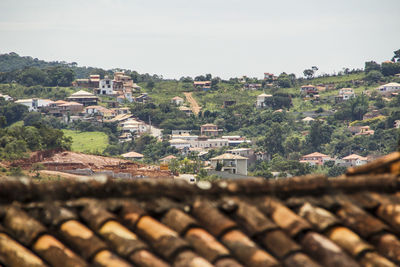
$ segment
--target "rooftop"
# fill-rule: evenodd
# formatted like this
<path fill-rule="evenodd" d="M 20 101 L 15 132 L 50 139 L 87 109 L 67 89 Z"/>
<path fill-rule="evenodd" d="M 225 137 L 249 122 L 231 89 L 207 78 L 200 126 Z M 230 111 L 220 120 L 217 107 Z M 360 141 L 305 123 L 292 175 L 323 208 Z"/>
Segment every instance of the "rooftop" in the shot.
<path fill-rule="evenodd" d="M 222 160 L 239 159 L 239 160 L 243 159 L 247 160 L 248 158 L 238 155 L 235 155 L 230 153 L 226 153 L 224 154 L 223 154 L 219 156 L 212 158 L 210 159 L 213 160 Z"/>
<path fill-rule="evenodd" d="M 126 153 L 121 155 L 122 157 L 127 158 L 140 158 L 144 157 L 144 155 L 133 151 Z"/>
<path fill-rule="evenodd" d="M 307 155 L 302 156 L 304 157 L 322 157 L 329 158 L 330 156 L 317 152 L 312 153 Z"/>
<path fill-rule="evenodd" d="M 133 266 L 202 266 L 233 266 L 289 266 L 328 266 L 400 266 L 400 224 L 398 219 L 400 203 L 400 153 L 396 152 L 366 165 L 348 170 L 347 176 L 332 178 L 317 175 L 274 180 L 256 179 L 234 180 L 224 180 L 212 183 L 204 182 L 193 185 L 181 180 L 168 180 L 156 179 L 82 181 L 72 180 L 57 182 L 32 182 L 21 180 L 0 180 L 0 262 L 6 266 L 80 266 L 96 265 Z"/>

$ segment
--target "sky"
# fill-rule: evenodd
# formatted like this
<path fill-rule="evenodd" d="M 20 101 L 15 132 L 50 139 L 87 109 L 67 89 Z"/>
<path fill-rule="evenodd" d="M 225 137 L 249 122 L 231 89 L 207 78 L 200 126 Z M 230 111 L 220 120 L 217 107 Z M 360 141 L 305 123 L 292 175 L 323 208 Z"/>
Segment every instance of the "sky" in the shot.
<path fill-rule="evenodd" d="M 264 72 L 280 73 L 285 72 L 301 76 L 304 69 L 316 66 L 320 69 L 317 74 L 338 72 L 344 68 L 363 68 L 365 61 L 373 60 L 379 62 L 391 59 L 395 50 L 400 49 L 400 0 L 394 0 L 278 0 L 168 0 L 34 0 L 0 0 L 0 53 L 16 52 L 20 55 L 51 61 L 77 62 L 79 66 L 90 66 L 108 69 L 115 68 L 131 69 L 143 73 L 157 74 L 167 78 L 203 75 L 207 73 L 224 78 L 245 76 L 262 78 Z"/>

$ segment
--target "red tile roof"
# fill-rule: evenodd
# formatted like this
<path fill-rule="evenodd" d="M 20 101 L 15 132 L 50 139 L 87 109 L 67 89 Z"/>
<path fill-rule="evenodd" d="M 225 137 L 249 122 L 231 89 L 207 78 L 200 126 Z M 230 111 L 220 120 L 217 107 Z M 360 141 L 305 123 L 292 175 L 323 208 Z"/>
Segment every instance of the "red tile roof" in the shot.
<path fill-rule="evenodd" d="M 126 181 L 121 180 L 93 181 L 29 182 L 18 180 L 0 180 L 0 264 L 7 266 L 84 266 L 92 265 L 111 266 L 234 266 L 400 266 L 400 224 L 398 219 L 400 206 L 400 153 L 394 153 L 358 168 L 349 169 L 348 176 L 329 178 L 322 176 L 310 176 L 276 180 L 253 179 L 241 180 L 223 180 L 213 183 L 204 182 L 195 186 L 180 180 L 150 180 L 142 179 Z"/>

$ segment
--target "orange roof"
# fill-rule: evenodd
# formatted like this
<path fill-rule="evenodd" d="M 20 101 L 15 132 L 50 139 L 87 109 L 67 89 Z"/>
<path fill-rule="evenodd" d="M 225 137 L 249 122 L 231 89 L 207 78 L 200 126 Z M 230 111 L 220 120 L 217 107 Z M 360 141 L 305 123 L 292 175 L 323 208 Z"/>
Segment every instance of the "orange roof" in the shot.
<path fill-rule="evenodd" d="M 304 155 L 303 158 L 308 157 L 319 157 L 330 158 L 330 156 L 317 152 L 312 153 L 307 155 Z"/>

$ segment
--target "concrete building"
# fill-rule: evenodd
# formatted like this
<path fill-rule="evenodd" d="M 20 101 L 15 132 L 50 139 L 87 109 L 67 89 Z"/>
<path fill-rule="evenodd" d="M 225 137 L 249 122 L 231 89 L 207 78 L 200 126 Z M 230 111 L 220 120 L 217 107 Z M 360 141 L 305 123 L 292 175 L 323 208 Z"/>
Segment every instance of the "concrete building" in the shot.
<path fill-rule="evenodd" d="M 14 102 L 28 107 L 28 111 L 30 112 L 33 111 L 38 111 L 38 109 L 43 107 L 47 107 L 54 102 L 48 99 L 43 99 L 34 98 L 30 99 L 21 99 Z"/>
<path fill-rule="evenodd" d="M 213 124 L 203 124 L 205 125 L 201 125 L 201 135 L 210 136 L 217 136 L 223 131 L 222 129 L 218 129 L 217 125 Z"/>
<path fill-rule="evenodd" d="M 178 96 L 175 96 L 175 97 L 171 99 L 171 103 L 176 105 L 179 106 L 183 105 L 184 101 L 184 99 Z"/>
<path fill-rule="evenodd" d="M 248 159 L 247 163 L 250 164 L 255 162 L 256 160 L 256 156 L 254 150 L 251 148 L 239 148 L 235 149 L 227 150 L 226 152 L 234 155 L 238 155 L 244 157 L 245 157 Z"/>
<path fill-rule="evenodd" d="M 256 105 L 257 108 L 262 108 L 266 107 L 265 102 L 265 100 L 272 97 L 273 96 L 268 94 L 262 93 L 264 94 L 261 94 L 257 96 Z"/>
<path fill-rule="evenodd" d="M 386 84 L 379 87 L 376 89 L 381 93 L 388 93 L 400 91 L 400 84 L 398 83 L 392 82 L 387 84 Z"/>
<path fill-rule="evenodd" d="M 79 91 L 73 94 L 69 97 L 67 97 L 67 100 L 70 101 L 77 102 L 85 106 L 97 105 L 99 98 L 93 94 L 82 90 Z"/>
<path fill-rule="evenodd" d="M 348 156 L 343 158 L 344 166 L 348 167 L 355 166 L 359 166 L 367 163 L 368 162 L 367 157 L 363 157 L 356 154 L 352 154 Z"/>
<path fill-rule="evenodd" d="M 212 168 L 216 169 L 218 162 L 221 166 L 221 171 L 230 173 L 235 174 L 247 175 L 247 161 L 248 159 L 239 155 L 235 155 L 230 153 L 226 153 L 219 156 L 210 159 Z"/>
<path fill-rule="evenodd" d="M 99 88 L 96 89 L 96 94 L 99 95 L 114 95 L 117 93 L 112 89 L 114 88 L 113 84 L 113 80 L 112 80 L 107 77 L 103 79 L 100 79 L 99 84 Z"/>
<path fill-rule="evenodd" d="M 322 165 L 327 161 L 329 161 L 333 159 L 329 156 L 318 152 L 315 152 L 310 154 L 302 156 L 300 160 L 301 163 L 308 163 L 311 165 Z"/>

